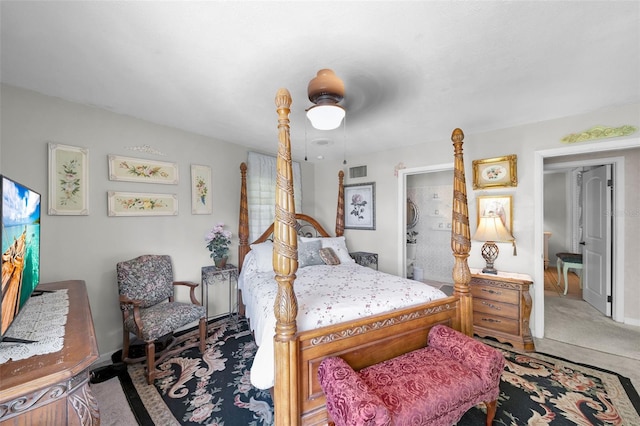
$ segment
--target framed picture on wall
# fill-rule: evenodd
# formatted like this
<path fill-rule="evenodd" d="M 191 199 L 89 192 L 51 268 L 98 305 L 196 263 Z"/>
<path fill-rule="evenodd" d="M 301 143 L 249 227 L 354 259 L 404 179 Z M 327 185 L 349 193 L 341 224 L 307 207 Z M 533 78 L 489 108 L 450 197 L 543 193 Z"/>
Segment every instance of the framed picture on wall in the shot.
<path fill-rule="evenodd" d="M 375 182 L 359 184 L 344 185 L 345 223 L 345 229 L 375 230 Z"/>
<path fill-rule="evenodd" d="M 481 196 L 477 197 L 477 226 L 480 222 L 480 217 L 485 216 L 491 216 L 495 215 L 500 217 L 502 222 L 508 231 L 513 235 L 513 223 L 512 200 L 512 195 L 500 195 L 498 196 Z"/>
<path fill-rule="evenodd" d="M 178 200 L 176 194 L 138 193 L 108 191 L 108 216 L 169 216 L 178 214 Z"/>
<path fill-rule="evenodd" d="M 212 208 L 211 177 L 211 168 L 207 165 L 191 165 L 191 182 L 192 204 L 192 214 L 212 214 Z"/>
<path fill-rule="evenodd" d="M 48 143 L 49 177 L 48 215 L 88 215 L 88 190 L 89 186 L 88 175 L 88 150 L 84 148 L 54 143 Z"/>
<path fill-rule="evenodd" d="M 473 189 L 487 189 L 492 188 L 517 187 L 517 155 L 509 155 L 507 156 L 472 161 L 473 169 Z"/>
<path fill-rule="evenodd" d="M 108 155 L 109 176 L 109 180 L 116 181 L 144 182 L 148 183 L 171 184 L 177 184 L 179 180 L 177 163 L 165 162 L 112 155 Z"/>

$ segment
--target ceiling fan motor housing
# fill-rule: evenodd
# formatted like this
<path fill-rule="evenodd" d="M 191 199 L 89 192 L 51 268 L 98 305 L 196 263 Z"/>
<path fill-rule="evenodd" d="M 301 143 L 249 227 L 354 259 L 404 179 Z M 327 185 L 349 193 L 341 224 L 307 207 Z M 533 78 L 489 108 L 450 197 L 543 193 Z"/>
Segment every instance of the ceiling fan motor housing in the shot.
<path fill-rule="evenodd" d="M 330 69 L 323 69 L 317 72 L 317 76 L 310 81 L 308 87 L 308 96 L 310 101 L 317 105 L 336 104 L 344 99 L 344 82 Z"/>

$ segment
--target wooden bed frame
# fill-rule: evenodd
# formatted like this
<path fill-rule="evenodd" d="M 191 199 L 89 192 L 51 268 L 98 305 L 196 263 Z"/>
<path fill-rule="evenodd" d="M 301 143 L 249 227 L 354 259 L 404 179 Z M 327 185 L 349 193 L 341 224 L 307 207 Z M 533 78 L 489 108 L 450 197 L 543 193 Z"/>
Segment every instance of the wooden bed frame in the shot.
<path fill-rule="evenodd" d="M 454 148 L 454 184 L 451 245 L 455 261 L 453 270 L 454 296 L 382 314 L 302 332 L 297 331 L 296 320 L 298 309 L 294 286 L 295 275 L 298 268 L 297 253 L 298 218 L 314 224 L 320 235 L 330 236 L 314 219 L 294 212 L 293 176 L 291 157 L 289 114 L 292 101 L 287 89 L 279 89 L 275 101 L 277 109 L 279 141 L 277 161 L 277 177 L 275 223 L 255 242 L 260 242 L 272 237 L 274 242 L 273 264 L 278 288 L 274 310 L 277 323 L 274 338 L 275 364 L 275 385 L 272 393 L 274 400 L 276 425 L 314 425 L 325 424 L 329 421 L 325 406 L 325 399 L 317 379 L 318 364 L 327 356 L 341 356 L 356 370 L 425 346 L 429 329 L 436 324 L 445 324 L 472 336 L 472 302 L 469 286 L 471 277 L 467 261 L 470 248 L 470 233 L 462 146 L 464 135 L 460 129 L 454 129 L 452 137 Z M 239 239 L 239 266 L 250 249 L 248 238 L 248 210 L 246 186 L 246 164 L 241 165 L 241 193 Z M 344 228 L 343 173 L 340 170 L 336 227 L 336 235 L 341 236 Z"/>

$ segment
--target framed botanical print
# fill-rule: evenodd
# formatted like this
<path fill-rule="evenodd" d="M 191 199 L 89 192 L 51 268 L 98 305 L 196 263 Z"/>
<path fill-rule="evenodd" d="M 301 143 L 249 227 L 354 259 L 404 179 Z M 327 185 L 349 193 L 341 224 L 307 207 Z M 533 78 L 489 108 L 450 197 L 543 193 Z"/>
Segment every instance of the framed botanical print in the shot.
<path fill-rule="evenodd" d="M 192 214 L 212 214 L 211 174 L 211 169 L 209 166 L 191 164 L 191 182 L 192 204 Z"/>
<path fill-rule="evenodd" d="M 346 185 L 344 186 L 345 208 L 345 229 L 375 230 L 375 183 L 369 183 Z"/>
<path fill-rule="evenodd" d="M 167 184 L 177 184 L 179 179 L 178 172 L 178 165 L 174 163 L 127 157 L 112 155 L 108 155 L 109 175 L 109 179 L 113 181 L 124 181 L 154 183 Z"/>
<path fill-rule="evenodd" d="M 473 189 L 487 189 L 494 188 L 513 187 L 517 186 L 517 155 L 509 155 L 507 156 L 472 161 L 473 169 Z"/>
<path fill-rule="evenodd" d="M 88 150 L 84 148 L 54 143 L 48 143 L 48 150 L 49 171 L 48 211 L 49 215 L 88 215 L 88 190 L 89 186 L 88 173 Z"/>
<path fill-rule="evenodd" d="M 169 216 L 178 214 L 178 200 L 176 194 L 138 193 L 108 191 L 108 216 Z"/>

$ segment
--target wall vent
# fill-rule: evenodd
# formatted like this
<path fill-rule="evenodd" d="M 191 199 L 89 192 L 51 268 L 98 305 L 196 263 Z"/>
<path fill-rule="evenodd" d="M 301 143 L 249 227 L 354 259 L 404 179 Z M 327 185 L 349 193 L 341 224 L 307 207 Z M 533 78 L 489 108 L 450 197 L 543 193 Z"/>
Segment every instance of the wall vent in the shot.
<path fill-rule="evenodd" d="M 364 165 L 362 166 L 358 166 L 349 168 L 349 178 L 357 178 L 366 177 L 367 175 L 367 167 L 368 166 Z"/>

